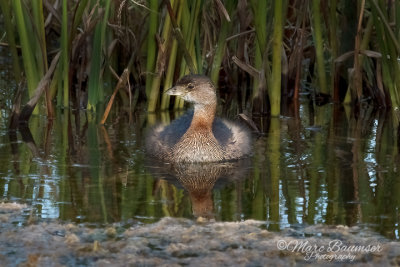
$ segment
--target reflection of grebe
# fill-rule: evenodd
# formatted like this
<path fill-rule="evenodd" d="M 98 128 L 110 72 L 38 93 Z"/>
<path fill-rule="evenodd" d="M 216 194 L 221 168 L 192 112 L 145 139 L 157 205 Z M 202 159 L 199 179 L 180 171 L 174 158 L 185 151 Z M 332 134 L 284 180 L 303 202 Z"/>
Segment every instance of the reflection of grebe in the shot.
<path fill-rule="evenodd" d="M 216 181 L 223 175 L 226 175 L 230 168 L 222 165 L 208 164 L 209 165 L 193 164 L 185 164 L 183 165 L 179 164 L 173 166 L 173 172 L 178 180 L 188 193 L 191 201 L 193 215 L 197 218 L 201 217 L 208 219 L 215 219 L 212 191 Z"/>
<path fill-rule="evenodd" d="M 196 218 L 201 217 L 207 219 L 218 219 L 219 216 L 214 213 L 213 189 L 221 190 L 228 185 L 235 184 L 242 181 L 248 177 L 251 169 L 251 160 L 248 158 L 241 160 L 228 162 L 208 163 L 193 163 L 163 164 L 151 158 L 148 158 L 146 165 L 156 179 L 162 179 L 178 188 L 184 188 L 190 199 L 193 214 Z"/>
<path fill-rule="evenodd" d="M 217 181 L 221 179 L 231 182 L 245 178 L 247 173 L 247 168 L 249 161 L 239 161 L 237 162 L 216 163 L 200 164 L 196 163 L 192 164 L 176 164 L 172 166 L 170 174 L 173 174 L 179 181 L 188 193 L 191 201 L 193 214 L 196 218 L 201 217 L 207 219 L 215 219 L 213 196 L 212 191 Z"/>
<path fill-rule="evenodd" d="M 235 123 L 222 119 L 214 119 L 216 110 L 217 100 L 214 86 L 208 77 L 200 75 L 190 75 L 182 77 L 173 88 L 169 89 L 166 93 L 170 95 L 181 96 L 184 100 L 194 104 L 194 111 L 187 113 L 167 126 L 159 126 L 153 129 L 146 140 L 146 144 L 147 150 L 150 154 L 162 159 L 173 162 L 216 162 L 237 159 L 245 157 L 250 154 L 251 146 L 251 139 L 248 131 Z"/>

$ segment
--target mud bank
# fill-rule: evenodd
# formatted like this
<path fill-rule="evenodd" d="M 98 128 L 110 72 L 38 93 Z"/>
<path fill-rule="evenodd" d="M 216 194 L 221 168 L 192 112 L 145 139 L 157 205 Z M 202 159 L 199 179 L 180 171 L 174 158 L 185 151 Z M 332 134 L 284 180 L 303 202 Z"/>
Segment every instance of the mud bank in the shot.
<path fill-rule="evenodd" d="M 296 265 L 317 266 L 322 264 L 327 266 L 346 265 L 377 266 L 400 265 L 400 246 L 398 242 L 388 240 L 372 232 L 355 227 L 315 225 L 295 230 L 287 229 L 278 233 L 263 230 L 263 222 L 250 220 L 242 222 L 204 222 L 185 219 L 165 218 L 156 223 L 147 225 L 136 225 L 126 228 L 116 224 L 101 228 L 90 228 L 83 225 L 59 223 L 55 221 L 35 223 L 25 226 L 16 223 L 26 205 L 3 203 L 0 206 L 0 258 L 1 266 L 142 266 L 262 266 L 270 265 L 279 266 L 291 266 Z"/>

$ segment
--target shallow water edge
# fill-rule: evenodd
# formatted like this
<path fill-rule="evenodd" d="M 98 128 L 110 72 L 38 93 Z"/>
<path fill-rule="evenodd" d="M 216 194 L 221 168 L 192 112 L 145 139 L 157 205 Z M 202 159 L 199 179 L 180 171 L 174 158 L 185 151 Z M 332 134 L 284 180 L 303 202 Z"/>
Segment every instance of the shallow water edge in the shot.
<path fill-rule="evenodd" d="M 332 266 L 347 264 L 399 265 L 400 261 L 400 243 L 391 241 L 364 228 L 362 232 L 358 227 L 315 225 L 300 229 L 288 228 L 279 233 L 273 232 L 263 229 L 264 222 L 255 220 L 247 220 L 240 222 L 215 222 L 203 220 L 192 220 L 166 217 L 155 223 L 142 225 L 138 224 L 125 228 L 116 223 L 104 227 L 90 228 L 82 224 L 60 223 L 56 220 L 20 226 L 14 223 L 27 206 L 13 203 L 0 203 L 1 220 L 0 245 L 0 261 L 6 266 L 133 266 L 216 266 L 258 266 L 273 265 L 278 266 L 297 265 L 318 266 L 323 263 Z"/>

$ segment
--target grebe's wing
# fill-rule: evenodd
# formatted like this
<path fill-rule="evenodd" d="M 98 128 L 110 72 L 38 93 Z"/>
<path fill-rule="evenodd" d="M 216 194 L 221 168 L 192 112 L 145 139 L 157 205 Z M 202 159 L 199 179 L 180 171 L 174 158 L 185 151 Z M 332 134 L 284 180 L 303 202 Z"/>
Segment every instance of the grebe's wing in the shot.
<path fill-rule="evenodd" d="M 172 123 L 164 127 L 160 132 L 160 133 L 159 137 L 162 142 L 167 144 L 171 147 L 175 145 L 181 138 L 188 129 L 191 123 L 193 116 L 193 110 L 190 110 L 180 117 L 172 122 Z"/>
<path fill-rule="evenodd" d="M 238 123 L 233 122 L 225 119 L 216 118 L 213 124 L 213 133 L 215 137 L 226 153 L 226 156 L 233 159 L 242 157 L 251 154 L 251 134 L 249 130 L 244 126 Z"/>

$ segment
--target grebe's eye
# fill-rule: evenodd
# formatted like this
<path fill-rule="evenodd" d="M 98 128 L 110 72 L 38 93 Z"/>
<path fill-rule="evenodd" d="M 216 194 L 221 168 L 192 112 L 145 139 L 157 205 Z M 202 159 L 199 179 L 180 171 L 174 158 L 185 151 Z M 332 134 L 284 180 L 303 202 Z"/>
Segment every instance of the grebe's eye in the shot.
<path fill-rule="evenodd" d="M 187 88 L 191 90 L 192 89 L 194 88 L 194 85 L 191 83 L 190 82 L 187 86 Z"/>

